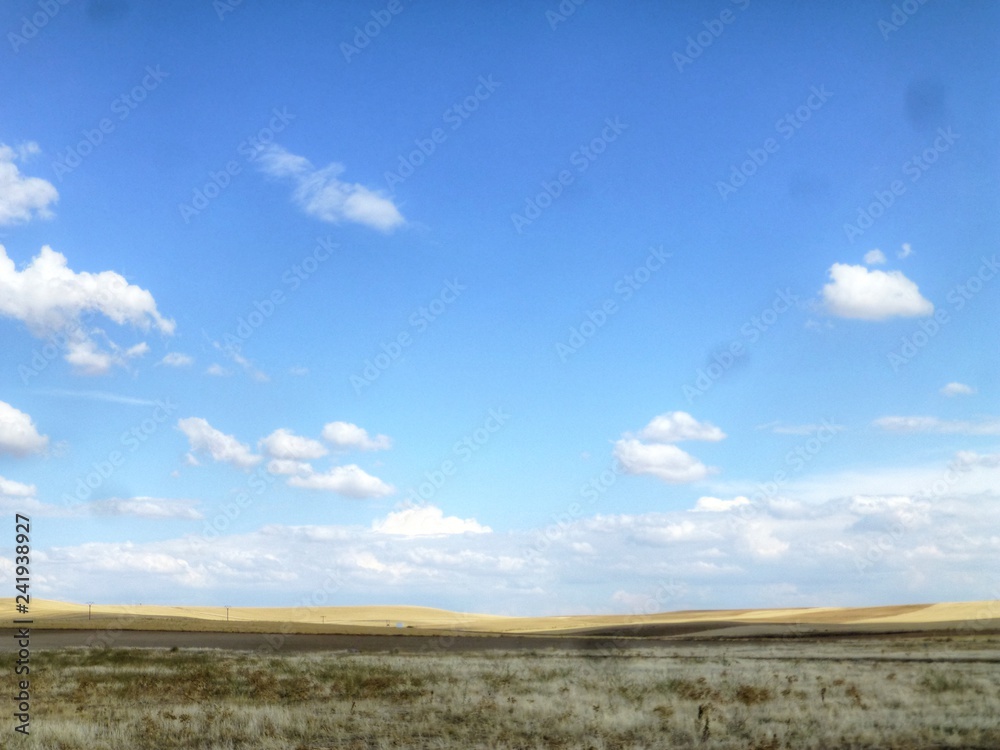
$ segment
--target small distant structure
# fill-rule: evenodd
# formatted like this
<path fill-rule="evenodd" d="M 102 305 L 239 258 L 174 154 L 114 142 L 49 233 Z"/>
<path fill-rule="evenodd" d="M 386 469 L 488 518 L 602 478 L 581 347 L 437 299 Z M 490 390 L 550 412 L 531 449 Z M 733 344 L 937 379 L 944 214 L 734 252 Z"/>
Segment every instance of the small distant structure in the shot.
<path fill-rule="evenodd" d="M 396 628 L 400 629 L 404 628 L 404 623 L 402 622 L 397 622 L 396 624 Z"/>

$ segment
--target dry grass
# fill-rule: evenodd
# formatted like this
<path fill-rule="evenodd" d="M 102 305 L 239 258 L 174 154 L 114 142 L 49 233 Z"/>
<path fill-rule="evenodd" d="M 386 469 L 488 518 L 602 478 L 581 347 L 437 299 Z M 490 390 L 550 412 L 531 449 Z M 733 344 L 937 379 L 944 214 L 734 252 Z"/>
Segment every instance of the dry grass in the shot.
<path fill-rule="evenodd" d="M 32 656 L 32 735 L 18 746 L 51 750 L 116 750 L 198 748 L 202 750 L 380 748 L 539 749 L 737 748 L 747 750 L 862 748 L 1000 748 L 1000 663 L 995 636 L 885 640 L 881 639 L 832 642 L 720 642 L 629 653 L 533 652 L 455 654 L 441 651 L 405 654 L 321 653 L 293 656 L 207 650 L 83 649 L 38 652 Z"/>

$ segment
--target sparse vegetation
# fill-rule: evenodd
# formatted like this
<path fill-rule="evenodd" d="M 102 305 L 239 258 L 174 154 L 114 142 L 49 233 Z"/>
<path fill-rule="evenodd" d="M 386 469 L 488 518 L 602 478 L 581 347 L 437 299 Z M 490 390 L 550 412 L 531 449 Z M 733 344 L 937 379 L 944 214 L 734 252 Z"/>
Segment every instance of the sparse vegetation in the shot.
<path fill-rule="evenodd" d="M 329 652 L 289 655 L 194 649 L 71 649 L 39 652 L 32 664 L 32 734 L 18 746 L 51 750 L 115 750 L 199 748 L 203 750 L 302 750 L 410 748 L 620 750 L 646 748 L 819 749 L 850 748 L 984 748 L 1000 746 L 1000 667 L 995 636 L 944 642 L 939 639 L 715 643 L 600 654 L 559 651 L 468 653 L 361 653 Z"/>

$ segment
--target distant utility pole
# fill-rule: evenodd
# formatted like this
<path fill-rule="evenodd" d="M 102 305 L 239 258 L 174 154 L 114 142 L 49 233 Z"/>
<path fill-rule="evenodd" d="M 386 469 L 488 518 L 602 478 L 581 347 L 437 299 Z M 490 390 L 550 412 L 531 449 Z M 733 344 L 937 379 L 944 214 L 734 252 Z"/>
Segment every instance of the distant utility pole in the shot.
<path fill-rule="evenodd" d="M 91 618 L 91 610 L 93 602 L 87 602 L 88 608 L 88 620 L 92 619 Z"/>
<path fill-rule="evenodd" d="M 228 623 L 229 619 L 229 612 L 231 605 L 224 605 L 226 610 L 226 620 Z"/>

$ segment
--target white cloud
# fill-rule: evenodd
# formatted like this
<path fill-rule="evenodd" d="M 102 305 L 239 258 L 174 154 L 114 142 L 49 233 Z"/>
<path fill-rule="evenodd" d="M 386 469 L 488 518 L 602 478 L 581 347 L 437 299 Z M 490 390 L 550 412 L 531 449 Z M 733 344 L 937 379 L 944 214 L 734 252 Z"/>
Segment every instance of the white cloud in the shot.
<path fill-rule="evenodd" d="M 225 377 L 230 375 L 231 373 L 223 367 L 216 363 L 214 363 L 205 370 L 206 374 L 217 377 Z"/>
<path fill-rule="evenodd" d="M 731 500 L 724 500 L 719 498 L 708 496 L 703 496 L 698 499 L 692 512 L 724 512 L 736 507 L 750 505 L 749 499 L 744 496 L 738 496 Z"/>
<path fill-rule="evenodd" d="M 868 270 L 865 266 L 834 263 L 828 272 L 832 281 L 823 287 L 822 293 L 826 308 L 832 314 L 839 317 L 869 320 L 883 320 L 893 317 L 929 316 L 934 312 L 934 305 L 921 295 L 917 285 L 899 271 Z"/>
<path fill-rule="evenodd" d="M 491 533 L 491 529 L 478 523 L 473 519 L 463 519 L 453 516 L 445 517 L 441 509 L 434 506 L 411 507 L 389 513 L 385 519 L 373 522 L 372 529 L 378 533 L 413 537 L 420 536 L 435 536 L 470 533 L 478 534 Z"/>
<path fill-rule="evenodd" d="M 628 474 L 648 474 L 670 483 L 692 482 L 703 478 L 713 471 L 689 454 L 671 443 L 690 440 L 719 441 L 727 437 L 722 430 L 707 422 L 700 422 L 686 412 L 676 411 L 655 416 L 636 436 L 626 432 L 615 444 L 613 454 Z"/>
<path fill-rule="evenodd" d="M 879 249 L 874 249 L 867 252 L 864 257 L 864 263 L 868 266 L 885 264 L 887 261 L 885 254 Z"/>
<path fill-rule="evenodd" d="M 381 434 L 377 435 L 373 438 L 369 437 L 366 430 L 352 423 L 338 421 L 325 424 L 321 437 L 341 451 L 350 449 L 368 451 L 388 450 L 392 445 L 391 437 Z"/>
<path fill-rule="evenodd" d="M 173 367 L 183 367 L 190 366 L 194 361 L 193 357 L 184 353 L 170 352 L 165 355 L 161 361 L 161 364 Z"/>
<path fill-rule="evenodd" d="M 288 481 L 289 486 L 300 488 L 329 491 L 352 498 L 374 498 L 386 496 L 395 492 L 395 488 L 380 479 L 369 474 L 356 465 L 349 465 L 333 467 L 324 473 L 314 473 L 307 476 L 293 476 Z"/>
<path fill-rule="evenodd" d="M 38 153 L 40 149 L 36 143 L 30 141 L 16 149 L 0 143 L 0 225 L 7 225 L 29 221 L 33 218 L 49 218 L 53 215 L 50 206 L 58 201 L 58 192 L 52 184 L 44 179 L 22 175 L 15 161 L 22 161 L 28 156 Z"/>
<path fill-rule="evenodd" d="M 0 477 L 0 495 L 9 497 L 24 498 L 35 496 L 37 489 L 34 485 L 30 485 Z"/>
<path fill-rule="evenodd" d="M 66 352 L 64 359 L 73 367 L 75 372 L 80 375 L 94 376 L 106 374 L 111 368 L 116 366 L 125 367 L 130 359 L 142 356 L 148 352 L 148 347 L 144 342 L 125 351 L 111 340 L 106 341 L 107 350 L 102 350 L 96 342 L 89 338 L 83 338 L 79 340 L 69 340 L 66 344 Z M 92 333 L 103 335 L 103 331 L 96 329 Z"/>
<path fill-rule="evenodd" d="M 790 544 L 776 537 L 773 532 L 773 524 L 768 522 L 756 521 L 745 524 L 741 536 L 741 543 L 747 547 L 753 556 L 767 558 L 777 558 L 788 551 Z"/>
<path fill-rule="evenodd" d="M 905 259 L 911 255 L 913 251 L 911 245 L 908 243 L 902 243 L 901 250 L 897 252 L 897 257 L 901 259 Z"/>
<path fill-rule="evenodd" d="M 373 525 L 267 526 L 254 531 L 214 536 L 210 542 L 197 535 L 143 542 L 88 543 L 67 547 L 38 547 L 40 577 L 32 583 L 41 598 L 73 599 L 74 592 L 89 591 L 96 600 L 149 601 L 149 590 L 167 591 L 160 602 L 217 603 L 230 596 L 275 605 L 289 601 L 430 601 L 455 611 L 529 615 L 609 612 L 607 607 L 654 611 L 755 607 L 862 606 L 893 602 L 956 601 L 996 598 L 982 582 L 982 571 L 990 569 L 1000 552 L 1000 504 L 993 475 L 992 490 L 942 494 L 928 501 L 896 491 L 832 496 L 807 502 L 769 497 L 724 513 L 676 511 L 569 519 L 545 528 L 503 530 L 490 533 L 389 534 L 375 530 L 382 518 Z M 892 471 L 885 484 L 896 485 L 909 474 Z M 845 576 L 859 584 L 845 589 Z"/>
<path fill-rule="evenodd" d="M 896 416 L 890 416 L 874 420 L 875 426 L 887 431 L 909 433 L 930 433 L 976 435 L 1000 435 L 1000 419 L 992 419 L 976 422 L 960 420 L 943 420 L 935 417 L 917 416 L 908 417 Z"/>
<path fill-rule="evenodd" d="M 17 456 L 25 456 L 42 452 L 47 448 L 49 437 L 39 434 L 30 416 L 5 402 L 0 400 L 0 453 L 7 453 Z"/>
<path fill-rule="evenodd" d="M 154 327 L 165 335 L 173 335 L 176 323 L 161 316 L 151 293 L 135 285 L 131 285 L 118 273 L 111 271 L 96 273 L 74 271 L 68 267 L 66 257 L 47 246 L 22 270 L 18 270 L 4 247 L 0 244 L 0 315 L 23 322 L 31 334 L 39 338 L 52 337 L 53 342 L 65 346 L 65 359 L 81 374 L 103 374 L 114 366 L 124 366 L 128 360 L 149 352 L 144 342 L 127 349 L 118 346 L 98 327 L 87 328 L 82 321 L 83 314 L 100 313 L 118 325 L 129 325 L 144 332 Z M 106 342 L 104 350 L 97 342 L 97 337 Z"/>
<path fill-rule="evenodd" d="M 295 186 L 292 198 L 304 212 L 323 221 L 334 223 L 345 221 L 355 222 L 386 232 L 391 231 L 406 222 L 392 201 L 381 192 L 371 190 L 359 184 L 340 181 L 339 175 L 344 172 L 343 164 L 333 163 L 319 170 L 305 158 L 291 153 L 281 146 L 271 145 L 263 150 L 258 158 L 262 171 L 274 177 L 291 179 Z"/>
<path fill-rule="evenodd" d="M 258 446 L 271 457 L 277 459 L 306 460 L 319 458 L 327 454 L 328 450 L 318 441 L 296 435 L 289 430 L 282 428 L 276 430 L 258 442 Z"/>
<path fill-rule="evenodd" d="M 207 453 L 215 461 L 226 462 L 242 468 L 248 468 L 254 466 L 261 460 L 261 456 L 253 455 L 248 446 L 239 442 L 235 437 L 226 434 L 212 427 L 205 419 L 192 417 L 179 420 L 177 426 L 187 436 L 192 453 Z"/>
<path fill-rule="evenodd" d="M 662 443 L 673 443 L 687 440 L 720 441 L 726 437 L 725 433 L 717 427 L 707 422 L 700 422 L 688 413 L 681 411 L 663 413 L 653 418 L 639 433 L 638 437 L 644 440 Z"/>
<path fill-rule="evenodd" d="M 951 397 L 961 395 L 973 395 L 978 391 L 974 388 L 965 384 L 957 382 L 950 382 L 940 389 L 940 393 L 946 396 Z"/>
<path fill-rule="evenodd" d="M 314 474 L 314 468 L 307 462 L 288 459 L 273 459 L 268 462 L 266 468 L 269 473 L 281 475 L 293 475 L 308 476 Z"/>
<path fill-rule="evenodd" d="M 628 474 L 648 474 L 670 483 L 683 483 L 696 481 L 707 476 L 710 470 L 694 457 L 674 445 L 662 444 L 645 444 L 636 439 L 627 438 L 616 441 L 613 453 Z"/>

